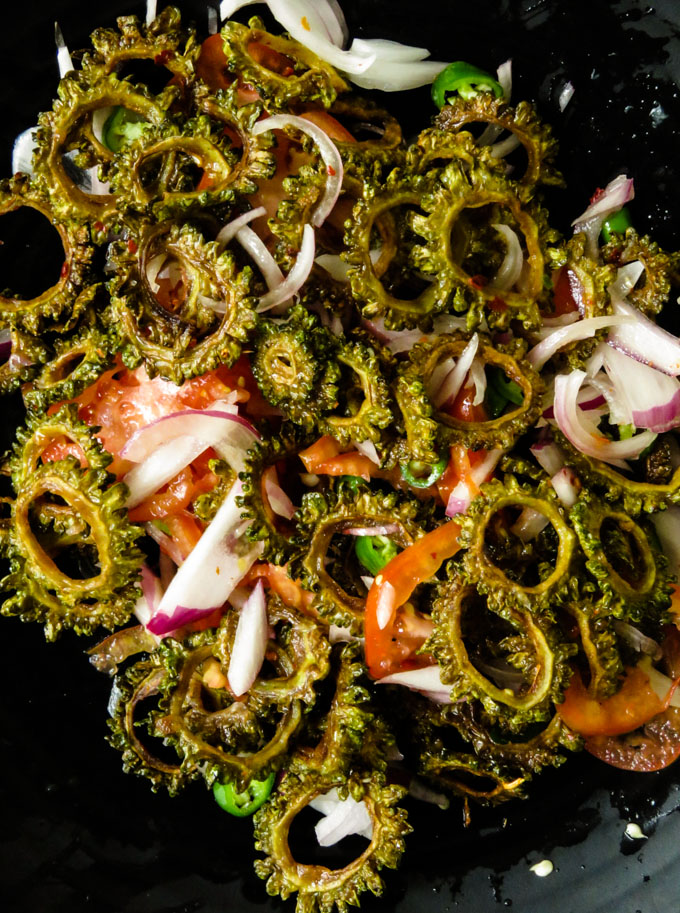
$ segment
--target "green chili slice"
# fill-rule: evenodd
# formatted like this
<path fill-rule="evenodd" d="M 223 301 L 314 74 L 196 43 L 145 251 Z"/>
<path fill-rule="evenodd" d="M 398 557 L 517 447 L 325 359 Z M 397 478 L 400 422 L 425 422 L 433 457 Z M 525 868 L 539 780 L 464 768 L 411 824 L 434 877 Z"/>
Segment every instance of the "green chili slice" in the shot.
<path fill-rule="evenodd" d="M 213 787 L 213 794 L 219 806 L 228 813 L 238 817 L 246 817 L 251 815 L 261 807 L 271 794 L 274 784 L 275 774 L 271 773 L 265 780 L 252 780 L 246 790 L 242 792 L 236 792 L 233 784 L 216 782 Z"/>
<path fill-rule="evenodd" d="M 376 575 L 394 558 L 398 551 L 396 543 L 381 534 L 374 536 L 357 536 L 355 543 L 355 553 L 360 562 L 371 574 Z"/>
<path fill-rule="evenodd" d="M 432 97 L 437 107 L 441 109 L 446 103 L 448 94 L 456 94 L 465 99 L 471 98 L 480 91 L 492 91 L 497 98 L 503 97 L 503 90 L 499 82 L 490 74 L 468 63 L 461 61 L 456 61 L 447 66 L 438 76 L 432 85 Z"/>
<path fill-rule="evenodd" d="M 614 233 L 619 234 L 623 234 L 628 228 L 632 227 L 632 221 L 628 207 L 623 206 L 619 211 L 613 214 L 603 223 L 601 231 L 602 238 L 606 244 L 611 240 Z"/>
<path fill-rule="evenodd" d="M 118 152 L 125 146 L 142 136 L 149 123 L 143 116 L 122 106 L 116 106 L 105 122 L 102 132 L 102 143 L 113 152 Z"/>
<path fill-rule="evenodd" d="M 427 488 L 433 484 L 441 477 L 445 470 L 448 462 L 447 456 L 443 456 L 437 463 L 432 466 L 422 462 L 413 460 L 407 463 L 400 464 L 400 468 L 402 477 L 410 486 L 417 488 Z M 429 468 L 429 474 L 424 474 Z"/>
<path fill-rule="evenodd" d="M 514 381 L 508 378 L 500 368 L 492 367 L 487 369 L 488 382 L 499 395 L 503 396 L 505 400 L 517 405 L 521 405 L 524 400 L 524 396 L 521 387 Z"/>

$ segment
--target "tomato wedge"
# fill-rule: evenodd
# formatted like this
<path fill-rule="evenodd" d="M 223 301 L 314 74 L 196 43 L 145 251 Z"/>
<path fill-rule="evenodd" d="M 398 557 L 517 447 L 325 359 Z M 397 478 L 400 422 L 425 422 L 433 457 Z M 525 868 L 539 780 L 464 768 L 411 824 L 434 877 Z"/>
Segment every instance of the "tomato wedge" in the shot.
<path fill-rule="evenodd" d="M 308 472 L 317 474 L 334 476 L 349 475 L 360 477 L 368 481 L 372 477 L 379 474 L 379 468 L 367 457 L 355 451 L 341 453 L 339 445 L 332 437 L 324 435 L 306 450 L 301 451 L 299 455 Z"/>
<path fill-rule="evenodd" d="M 585 736 L 612 736 L 630 732 L 641 726 L 666 709 L 672 695 L 672 689 L 665 700 L 659 697 L 653 689 L 648 676 L 638 665 L 627 669 L 619 691 L 604 700 L 597 700 L 590 697 L 578 671 L 575 672 L 565 694 L 563 703 L 557 706 L 557 712 L 568 727 Z"/>
<path fill-rule="evenodd" d="M 652 772 L 660 770 L 668 766 L 680 757 L 680 708 L 670 707 L 662 713 L 657 715 L 644 724 L 641 730 L 617 736 L 594 736 L 586 739 L 585 747 L 588 752 L 604 762 L 621 769 L 638 772 Z"/>
<path fill-rule="evenodd" d="M 426 619 L 405 605 L 418 585 L 431 578 L 445 561 L 459 551 L 460 526 L 449 520 L 396 555 L 375 578 L 367 597 L 364 623 L 366 663 L 371 676 L 376 679 L 401 670 L 406 666 L 420 664 L 413 654 L 424 643 L 428 635 L 427 626 L 422 624 Z M 391 612 L 391 616 L 382 628 L 378 622 L 387 607 Z"/>

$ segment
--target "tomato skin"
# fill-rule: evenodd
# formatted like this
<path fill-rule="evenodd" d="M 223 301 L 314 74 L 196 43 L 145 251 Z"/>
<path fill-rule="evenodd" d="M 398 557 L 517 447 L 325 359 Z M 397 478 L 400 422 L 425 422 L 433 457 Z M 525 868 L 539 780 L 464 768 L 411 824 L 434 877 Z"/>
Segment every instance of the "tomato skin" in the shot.
<path fill-rule="evenodd" d="M 414 654 L 427 638 L 423 625 L 424 617 L 405 605 L 418 585 L 433 576 L 445 560 L 453 556 L 460 548 L 458 541 L 460 527 L 454 521 L 447 521 L 395 556 L 375 578 L 367 596 L 364 625 L 366 662 L 370 676 L 376 679 L 403 669 L 407 665 L 427 665 L 431 662 L 426 658 L 416 658 Z M 382 630 L 378 623 L 378 607 L 385 598 L 388 585 L 393 588 L 393 613 L 391 619 Z M 416 622 L 419 630 L 415 632 Z"/>
<path fill-rule="evenodd" d="M 680 757 L 680 708 L 670 707 L 662 713 L 657 715 L 645 724 L 642 730 L 617 736 L 594 736 L 586 739 L 585 748 L 589 753 L 608 764 L 624 770 L 639 772 L 652 772 L 664 769 Z"/>
<path fill-rule="evenodd" d="M 476 394 L 476 390 L 474 386 L 467 386 L 459 391 L 450 410 L 451 416 L 457 420 L 468 422 L 483 422 L 488 421 L 488 414 L 484 406 L 483 402 L 477 405 L 473 403 Z"/>
<path fill-rule="evenodd" d="M 334 476 L 351 475 L 360 477 L 368 481 L 372 477 L 379 474 L 379 469 L 369 458 L 355 451 L 341 453 L 339 445 L 332 437 L 324 435 L 308 448 L 300 452 L 299 456 L 308 472 L 317 474 Z"/>
<path fill-rule="evenodd" d="M 553 273 L 553 292 L 554 316 L 561 316 L 578 310 L 583 304 L 583 289 L 579 279 L 573 271 L 564 266 Z"/>
<path fill-rule="evenodd" d="M 205 82 L 210 89 L 215 90 L 228 88 L 234 80 L 234 75 L 229 71 L 227 58 L 224 52 L 224 43 L 221 35 L 217 33 L 207 38 L 202 44 L 200 53 L 196 63 L 196 75 Z"/>
<path fill-rule="evenodd" d="M 241 582 L 240 585 L 246 586 L 260 579 L 282 599 L 286 605 L 299 610 L 307 614 L 316 615 L 311 608 L 314 597 L 313 593 L 302 588 L 299 582 L 288 576 L 286 566 L 281 566 L 268 563 L 255 563 Z"/>
<path fill-rule="evenodd" d="M 343 142 L 356 143 L 354 136 L 334 117 L 326 111 L 321 109 L 309 107 L 299 113 L 301 117 L 320 127 L 331 139 L 337 142 Z"/>
<path fill-rule="evenodd" d="M 648 675 L 639 667 L 635 666 L 626 670 L 620 689 L 610 697 L 598 701 L 590 697 L 578 671 L 575 671 L 570 684 L 565 693 L 563 703 L 557 706 L 557 712 L 569 728 L 585 736 L 612 736 L 628 733 L 643 725 L 653 717 L 664 711 L 671 696 L 670 692 L 665 702 L 658 696 L 651 686 Z"/>

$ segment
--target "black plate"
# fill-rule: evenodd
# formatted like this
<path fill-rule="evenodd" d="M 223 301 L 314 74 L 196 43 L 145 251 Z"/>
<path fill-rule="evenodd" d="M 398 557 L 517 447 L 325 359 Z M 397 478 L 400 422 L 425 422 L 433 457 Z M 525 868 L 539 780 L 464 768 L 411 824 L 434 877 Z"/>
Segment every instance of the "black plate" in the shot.
<path fill-rule="evenodd" d="M 227 818 L 198 785 L 175 800 L 150 793 L 145 781 L 121 774 L 118 755 L 104 743 L 108 682 L 89 667 L 82 642 L 68 635 L 55 645 L 45 645 L 39 627 L 2 619 L 0 625 L 0 909 L 9 913 L 179 913 L 294 909 L 269 898 L 254 873 L 250 822 Z M 477 0 L 473 1 L 343 0 L 352 35 L 390 37 L 429 47 L 438 60 L 467 59 L 491 70 L 508 57 L 514 58 L 515 98 L 533 98 L 561 140 L 560 163 L 570 190 L 550 195 L 552 221 L 563 230 L 585 206 L 592 191 L 624 169 L 635 178 L 637 198 L 633 208 L 636 225 L 668 247 L 679 245 L 674 220 L 680 201 L 680 184 L 674 171 L 679 158 L 680 8 L 675 0 L 562 0 Z M 364 910 L 482 913 L 509 906 L 527 913 L 676 913 L 680 907 L 680 814 L 680 766 L 652 776 L 620 773 L 581 755 L 536 781 L 530 800 L 493 811 L 473 809 L 473 825 L 465 832 L 459 808 L 446 813 L 413 804 L 410 811 L 414 828 L 401 870 L 387 873 L 383 900 L 363 899 Z M 23 2 L 4 10 L 0 43 L 0 96 L 3 100 L 0 173 L 9 174 L 11 139 L 51 103 L 57 78 L 53 47 L 53 19 L 58 18 L 70 47 L 83 47 L 93 27 L 112 23 L 116 14 L 144 11 L 141 4 L 73 2 L 55 4 Z M 432 114 L 426 90 L 382 98 L 414 133 Z M 546 857 L 555 864 L 553 875 L 539 879 L 528 866 Z M 563 114 L 557 102 L 566 79 L 574 82 L 575 96 Z M 637 821 L 649 839 L 634 841 L 624 835 L 626 821 Z M 189 2 L 182 8 L 205 28 L 205 5 Z"/>

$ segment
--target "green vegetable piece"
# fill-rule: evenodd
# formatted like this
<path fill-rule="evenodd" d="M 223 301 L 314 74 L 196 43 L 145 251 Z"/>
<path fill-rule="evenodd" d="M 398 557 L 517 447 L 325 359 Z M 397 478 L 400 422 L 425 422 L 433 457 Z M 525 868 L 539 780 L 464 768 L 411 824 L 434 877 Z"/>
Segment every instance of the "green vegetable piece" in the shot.
<path fill-rule="evenodd" d="M 102 140 L 104 145 L 115 153 L 120 151 L 123 147 L 133 142 L 142 136 L 149 123 L 141 114 L 117 105 L 106 120 L 102 133 Z"/>
<path fill-rule="evenodd" d="M 602 225 L 601 234 L 603 241 L 607 243 L 612 240 L 612 233 L 624 234 L 628 228 L 632 228 L 632 221 L 628 207 L 623 206 L 620 210 L 608 218 Z"/>
<path fill-rule="evenodd" d="M 355 553 L 360 562 L 371 574 L 376 575 L 394 558 L 398 551 L 396 543 L 381 534 L 373 536 L 356 536 Z"/>
<path fill-rule="evenodd" d="M 503 90 L 499 82 L 489 73 L 463 61 L 457 61 L 452 63 L 441 72 L 433 84 L 432 89 L 432 97 L 436 105 L 440 109 L 447 103 L 447 94 L 456 94 L 466 100 L 471 98 L 480 91 L 491 91 L 498 98 L 503 97 Z"/>
<path fill-rule="evenodd" d="M 446 468 L 448 460 L 446 456 L 442 456 L 439 461 L 430 467 L 426 464 L 413 460 L 407 463 L 402 463 L 400 466 L 402 477 L 408 484 L 415 488 L 427 488 L 436 482 L 442 475 Z M 431 470 L 426 476 L 422 471 L 428 468 Z"/>
<path fill-rule="evenodd" d="M 219 806 L 225 811 L 237 817 L 246 817 L 251 815 L 260 808 L 269 797 L 273 788 L 275 776 L 273 771 L 265 780 L 252 780 L 246 790 L 238 793 L 233 784 L 216 782 L 213 786 L 213 794 Z"/>
<path fill-rule="evenodd" d="M 508 378 L 500 368 L 492 367 L 488 369 L 488 382 L 498 394 L 502 396 L 505 400 L 513 403 L 517 405 L 522 405 L 524 401 L 524 395 L 520 386 L 514 381 Z"/>

